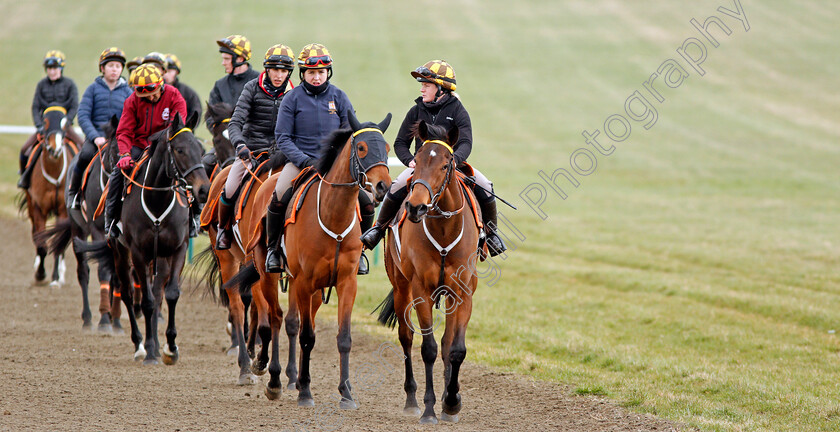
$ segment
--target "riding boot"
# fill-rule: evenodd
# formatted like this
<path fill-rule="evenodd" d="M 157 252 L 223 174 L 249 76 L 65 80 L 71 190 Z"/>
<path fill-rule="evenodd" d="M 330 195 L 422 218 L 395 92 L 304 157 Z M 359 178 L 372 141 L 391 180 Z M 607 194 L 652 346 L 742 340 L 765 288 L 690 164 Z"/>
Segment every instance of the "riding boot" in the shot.
<path fill-rule="evenodd" d="M 121 213 L 122 205 L 122 192 L 123 186 L 121 169 L 115 168 L 110 177 L 109 181 L 108 192 L 106 198 L 104 212 L 104 227 L 106 235 L 109 239 L 114 239 L 118 238 L 120 234 L 120 230 L 117 225 Z"/>
<path fill-rule="evenodd" d="M 218 218 L 219 222 L 215 248 L 217 250 L 228 250 L 232 245 L 232 231 L 231 231 L 233 215 L 233 202 L 227 198 L 223 191 L 219 200 L 218 213 Z"/>
<path fill-rule="evenodd" d="M 361 218 L 360 227 L 363 232 L 365 232 L 370 229 L 372 225 L 374 220 L 375 215 L 374 211 L 369 213 L 362 213 Z M 356 275 L 365 275 L 369 274 L 369 264 L 368 260 L 363 250 L 359 263 L 359 267 Z M 371 210 L 373 207 L 371 204 Z"/>
<path fill-rule="evenodd" d="M 279 247 L 279 241 L 284 230 L 285 216 L 287 206 L 292 194 L 292 188 L 289 188 L 282 198 L 278 201 L 275 194 L 272 194 L 271 201 L 267 209 L 266 220 L 267 254 L 265 266 L 268 273 L 280 273 L 283 269 L 282 254 L 277 250 Z"/>
<path fill-rule="evenodd" d="M 486 237 L 486 243 L 491 257 L 499 255 L 505 251 L 506 247 L 502 239 L 497 232 L 497 208 L 495 199 L 492 195 L 487 198 L 479 201 Z"/>
<path fill-rule="evenodd" d="M 80 206 L 80 200 L 78 196 L 81 185 L 83 174 L 78 172 L 78 165 L 74 165 L 74 169 L 69 171 L 69 183 L 68 192 L 66 198 L 66 206 L 70 209 L 78 209 Z"/>
<path fill-rule="evenodd" d="M 17 187 L 23 189 L 28 189 L 30 186 L 31 175 L 34 168 L 42 150 L 43 149 L 39 146 L 32 155 L 29 159 L 33 162 L 25 167 L 18 182 Z"/>
<path fill-rule="evenodd" d="M 389 192 L 386 196 L 382 203 L 376 223 L 362 235 L 361 240 L 365 247 L 372 250 L 384 236 L 387 226 L 396 215 L 407 193 L 407 189 L 403 188 L 395 193 Z"/>

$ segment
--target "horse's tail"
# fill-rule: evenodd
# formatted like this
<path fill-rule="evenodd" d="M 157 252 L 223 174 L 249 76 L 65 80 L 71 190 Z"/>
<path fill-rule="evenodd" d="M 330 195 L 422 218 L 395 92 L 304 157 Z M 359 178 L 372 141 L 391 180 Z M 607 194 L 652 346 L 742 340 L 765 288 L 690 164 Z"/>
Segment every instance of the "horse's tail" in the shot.
<path fill-rule="evenodd" d="M 260 275 L 252 261 L 251 263 L 241 269 L 238 273 L 223 285 L 223 289 L 225 290 L 234 286 L 238 286 L 240 294 L 246 294 L 253 284 L 260 280 Z"/>
<path fill-rule="evenodd" d="M 205 282 L 206 288 L 206 294 L 210 295 L 214 300 L 217 300 L 216 293 L 218 289 L 220 291 L 218 301 L 226 307 L 229 305 L 229 300 L 225 291 L 221 289 L 222 284 L 220 266 L 217 258 L 211 245 L 209 245 L 194 257 L 192 274 L 198 276 L 197 279 Z"/>
<path fill-rule="evenodd" d="M 63 253 L 67 248 L 72 238 L 72 221 L 68 218 L 62 218 L 57 220 L 54 226 L 36 234 L 34 239 L 37 244 L 44 244 L 48 246 L 48 252 L 53 254 L 58 253 Z"/>
<path fill-rule="evenodd" d="M 73 241 L 74 250 L 82 256 L 82 258 L 86 260 L 95 259 L 100 267 L 108 269 L 113 274 L 115 274 L 116 269 L 113 252 L 106 240 L 87 242 L 79 238 L 74 238 Z"/>
<path fill-rule="evenodd" d="M 380 311 L 378 318 L 379 323 L 392 329 L 396 326 L 398 319 L 394 302 L 394 290 L 392 289 L 387 296 L 372 312 L 372 314 Z"/>
<path fill-rule="evenodd" d="M 23 215 L 27 208 L 27 203 L 26 194 L 24 191 L 20 191 L 15 197 L 15 205 L 18 209 L 19 214 Z"/>

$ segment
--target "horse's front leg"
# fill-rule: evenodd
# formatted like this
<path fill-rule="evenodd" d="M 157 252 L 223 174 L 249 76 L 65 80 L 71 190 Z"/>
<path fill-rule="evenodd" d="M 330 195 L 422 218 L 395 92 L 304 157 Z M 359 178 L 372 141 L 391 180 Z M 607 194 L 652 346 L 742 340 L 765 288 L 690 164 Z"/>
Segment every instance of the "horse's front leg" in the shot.
<path fill-rule="evenodd" d="M 81 288 L 83 304 L 83 309 L 81 317 L 83 320 L 83 329 L 88 330 L 92 327 L 92 313 L 89 305 L 88 288 L 90 269 L 89 265 L 83 253 L 77 251 L 74 243 L 74 254 L 76 258 L 77 266 L 77 278 Z"/>
<path fill-rule="evenodd" d="M 155 290 L 149 283 L 146 273 L 148 269 L 139 251 L 136 253 L 132 253 L 132 260 L 142 291 L 141 307 L 145 320 L 145 327 L 146 333 L 144 345 L 145 357 L 143 364 L 146 365 L 157 364 L 158 362 L 156 355 L 156 342 L 157 320 Z"/>
<path fill-rule="evenodd" d="M 311 282 L 298 276 L 301 279 L 294 279 L 290 291 L 294 293 L 300 316 L 301 326 L 299 337 L 301 352 L 300 367 L 298 377 L 298 406 L 314 406 L 315 404 L 311 393 L 310 384 L 311 380 L 310 369 L 310 363 L 311 353 L 314 346 L 316 337 L 312 313 L 312 307 L 313 295 L 310 290 Z"/>
<path fill-rule="evenodd" d="M 65 282 L 65 276 L 66 266 L 63 251 L 56 251 L 53 253 L 54 257 L 54 265 L 51 280 L 50 286 L 56 288 L 60 288 Z"/>
<path fill-rule="evenodd" d="M 46 216 L 41 213 L 40 209 L 35 208 L 36 204 L 29 196 L 27 199 L 28 207 L 28 211 L 32 227 L 31 233 L 34 241 L 34 236 L 44 230 L 46 223 Z M 34 264 L 35 274 L 35 280 L 39 283 L 45 280 L 46 276 L 45 261 L 47 250 L 46 246 L 35 242 L 37 256 L 36 256 Z"/>
<path fill-rule="evenodd" d="M 341 398 L 339 406 L 342 409 L 357 409 L 358 405 L 354 399 L 352 393 L 352 387 L 349 378 L 349 357 L 352 345 L 351 332 L 351 315 L 354 304 L 357 291 L 357 281 L 355 273 L 356 266 L 351 266 L 351 272 L 337 285 L 338 303 L 338 324 L 339 328 L 336 340 L 340 358 L 340 380 L 338 388 Z"/>
<path fill-rule="evenodd" d="M 445 390 L 443 398 L 441 419 L 450 422 L 458 422 L 458 414 L 462 408 L 459 381 L 459 374 L 460 368 L 466 356 L 465 334 L 471 314 L 472 304 L 472 297 L 466 294 L 459 305 L 455 306 L 451 297 L 447 297 L 447 310 L 451 312 L 447 316 L 445 334 L 451 334 L 450 338 L 445 337 L 445 341 L 449 344 L 444 355 L 447 361 Z"/>
<path fill-rule="evenodd" d="M 166 332 L 166 343 L 162 350 L 163 358 L 163 362 L 168 365 L 174 365 L 179 358 L 179 351 L 176 342 L 177 332 L 175 318 L 176 306 L 180 296 L 180 275 L 184 265 L 186 254 L 186 247 L 184 244 L 176 253 L 173 257 L 166 261 L 171 263 L 168 269 L 169 276 L 165 288 L 165 297 L 168 308 L 168 318 Z"/>
<path fill-rule="evenodd" d="M 416 311 L 419 327 L 418 331 L 422 334 L 423 340 L 421 346 L 421 355 L 425 365 L 426 390 L 424 396 L 424 401 L 425 409 L 420 420 L 420 424 L 437 424 L 438 422 L 435 412 L 434 407 L 436 400 L 433 383 L 433 368 L 438 352 L 437 344 L 434 338 L 433 307 L 432 300 L 424 288 L 418 284 L 412 284 L 412 292 L 415 296 L 412 304 Z M 417 293 L 423 293 L 418 297 Z M 411 311 L 406 311 L 407 315 Z"/>

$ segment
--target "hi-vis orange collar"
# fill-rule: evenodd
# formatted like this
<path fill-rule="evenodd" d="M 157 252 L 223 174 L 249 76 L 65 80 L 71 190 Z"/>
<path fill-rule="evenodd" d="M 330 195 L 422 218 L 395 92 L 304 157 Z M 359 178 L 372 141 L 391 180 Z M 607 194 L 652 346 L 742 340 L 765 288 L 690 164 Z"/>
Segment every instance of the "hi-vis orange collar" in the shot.
<path fill-rule="evenodd" d="M 451 154 L 454 154 L 453 148 L 448 144 L 440 140 L 425 140 L 423 144 L 429 143 L 433 143 L 438 144 L 443 146 L 448 150 L 449 150 Z"/>

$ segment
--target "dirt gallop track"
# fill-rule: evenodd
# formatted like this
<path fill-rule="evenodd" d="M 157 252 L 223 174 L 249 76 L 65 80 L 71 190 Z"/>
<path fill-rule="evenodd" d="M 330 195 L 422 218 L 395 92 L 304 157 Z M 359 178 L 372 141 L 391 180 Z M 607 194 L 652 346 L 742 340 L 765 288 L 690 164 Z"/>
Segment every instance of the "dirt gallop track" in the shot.
<path fill-rule="evenodd" d="M 178 339 L 182 358 L 176 366 L 143 366 L 133 361 L 128 335 L 112 336 L 81 332 L 81 300 L 72 257 L 68 259 L 67 285 L 60 289 L 33 284 L 32 269 L 34 250 L 29 240 L 29 226 L 20 220 L 1 220 L 0 233 L 3 243 L 0 257 L 0 431 L 11 430 L 99 430 L 275 430 L 298 430 L 389 431 L 435 430 L 444 431 L 672 431 L 677 427 L 659 419 L 630 413 L 611 403 L 593 398 L 572 396 L 570 389 L 498 372 L 467 362 L 463 368 L 462 390 L 464 407 L 457 425 L 443 423 L 434 427 L 419 427 L 417 418 L 401 416 L 403 400 L 401 359 L 389 351 L 376 355 L 384 340 L 355 332 L 350 373 L 368 386 L 354 382 L 360 408 L 351 412 L 337 410 L 337 359 L 335 344 L 336 326 L 331 322 L 320 322 L 312 367 L 312 388 L 317 407 L 298 408 L 295 391 L 285 391 L 279 401 L 268 401 L 263 394 L 264 376 L 258 386 L 236 387 L 237 370 L 234 359 L 223 353 L 228 341 L 222 325 L 227 315 L 222 308 L 196 294 L 184 293 L 178 305 Z M 422 364 L 418 350 L 414 356 L 419 387 L 418 400 L 422 401 Z M 98 286 L 91 284 L 91 299 L 98 299 Z M 436 381 L 438 396 L 442 388 Z"/>

